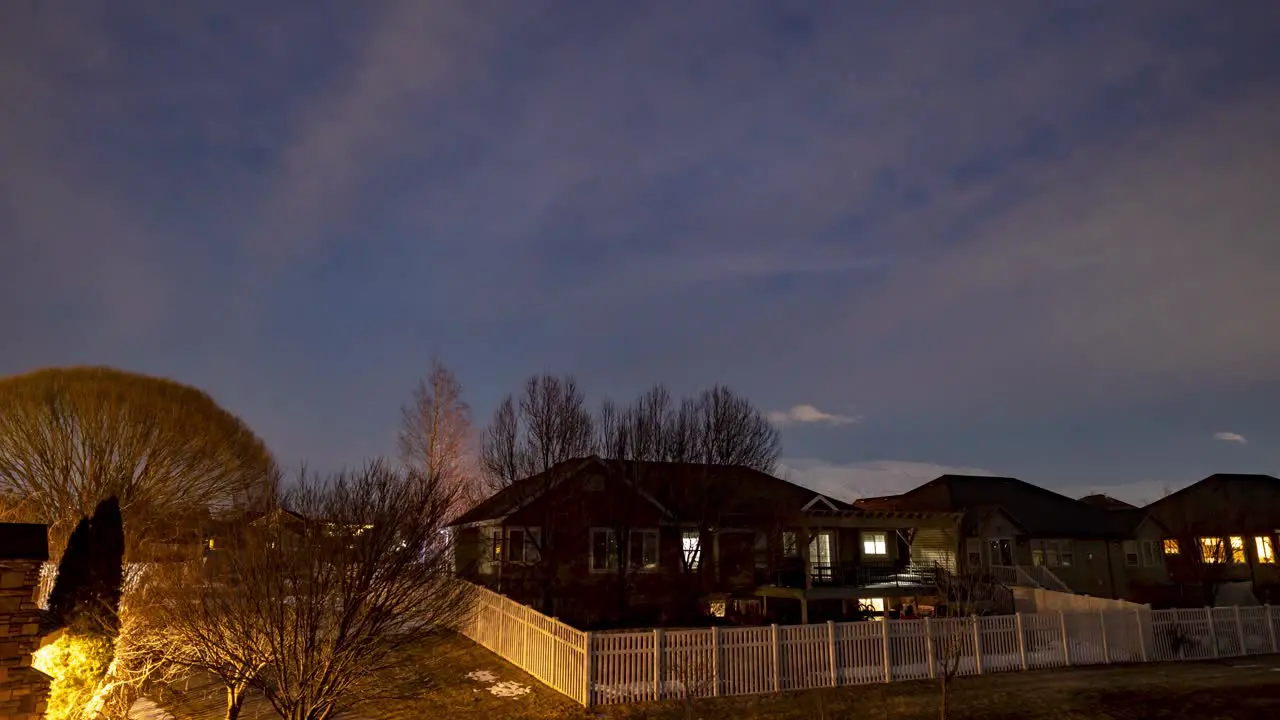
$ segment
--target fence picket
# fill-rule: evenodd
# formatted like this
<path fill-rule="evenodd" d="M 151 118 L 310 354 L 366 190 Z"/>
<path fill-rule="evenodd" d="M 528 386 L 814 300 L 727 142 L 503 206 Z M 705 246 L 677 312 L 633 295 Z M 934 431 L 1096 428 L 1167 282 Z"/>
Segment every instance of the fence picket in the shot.
<path fill-rule="evenodd" d="M 935 633 L 960 643 L 959 674 L 979 674 L 1092 664 L 1189 660 L 1276 652 L 1277 621 L 1269 606 L 1182 610 L 1025 614 L 950 619 L 882 620 L 810 625 L 585 633 L 485 589 L 476 588 L 473 614 L 461 629 L 468 637 L 518 666 L 542 682 L 586 706 L 641 702 L 673 698 L 744 695 L 854 684 L 937 677 L 939 671 Z"/>

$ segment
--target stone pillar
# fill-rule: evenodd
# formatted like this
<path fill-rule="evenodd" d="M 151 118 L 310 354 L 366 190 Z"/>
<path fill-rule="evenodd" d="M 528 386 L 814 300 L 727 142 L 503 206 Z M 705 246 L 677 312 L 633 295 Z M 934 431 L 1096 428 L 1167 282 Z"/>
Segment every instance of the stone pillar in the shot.
<path fill-rule="evenodd" d="M 35 524 L 0 524 L 0 720 L 43 720 L 50 678 L 31 667 L 31 654 L 41 643 L 40 614 L 35 598 L 40 579 L 41 567 L 48 558 L 46 526 Z"/>

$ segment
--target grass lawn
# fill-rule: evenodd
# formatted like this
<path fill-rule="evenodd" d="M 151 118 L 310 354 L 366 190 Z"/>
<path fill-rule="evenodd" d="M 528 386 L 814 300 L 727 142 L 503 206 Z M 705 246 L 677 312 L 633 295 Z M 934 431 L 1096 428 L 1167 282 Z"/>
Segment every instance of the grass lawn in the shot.
<path fill-rule="evenodd" d="M 450 637 L 423 651 L 434 659 L 429 663 L 406 663 L 405 668 L 423 681 L 424 690 L 417 698 L 376 703 L 345 716 L 340 720 L 402 720 L 436 718 L 467 720 L 541 720 L 552 718 L 616 720 L 724 720 L 737 719 L 782 720 L 819 719 L 897 720 L 937 718 L 937 686 L 930 682 L 904 682 L 780 694 L 694 701 L 688 708 L 678 703 L 582 708 L 486 650 L 461 637 Z M 953 685 L 950 717 L 959 720 L 1140 720 L 1152 719 L 1244 720 L 1280 718 L 1280 656 L 1266 656 L 1205 663 L 1177 663 L 1000 674 L 960 679 Z M 193 684 L 181 702 L 164 702 L 166 709 L 181 720 L 203 720 L 221 717 L 221 696 L 213 685 L 203 691 Z M 242 716 L 246 720 L 276 717 L 260 698 L 250 698 Z"/>

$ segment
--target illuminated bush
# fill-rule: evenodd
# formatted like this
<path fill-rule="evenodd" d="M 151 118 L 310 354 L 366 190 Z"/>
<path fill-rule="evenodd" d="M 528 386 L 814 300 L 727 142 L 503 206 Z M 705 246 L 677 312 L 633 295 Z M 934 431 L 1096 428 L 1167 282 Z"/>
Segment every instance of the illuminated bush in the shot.
<path fill-rule="evenodd" d="M 55 642 L 45 646 L 33 654 L 33 666 L 53 678 L 47 703 L 46 720 L 78 720 L 89 715 L 86 711 L 100 703 L 95 694 L 112 661 L 113 653 L 112 643 L 103 637 L 65 634 Z"/>

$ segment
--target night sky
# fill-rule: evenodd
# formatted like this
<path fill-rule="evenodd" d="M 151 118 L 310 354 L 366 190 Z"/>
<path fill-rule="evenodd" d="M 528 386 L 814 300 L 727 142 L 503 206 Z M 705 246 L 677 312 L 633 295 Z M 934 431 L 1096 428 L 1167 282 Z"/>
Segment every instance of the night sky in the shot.
<path fill-rule="evenodd" d="M 199 385 L 259 432 L 283 462 L 333 470 L 392 450 L 400 407 L 435 352 L 457 371 L 479 422 L 530 372 L 574 372 L 592 399 L 628 397 L 656 381 L 682 393 L 726 382 L 782 422 L 786 476 L 845 496 L 903 490 L 953 467 L 1012 475 L 1074 494 L 1097 488 L 1137 501 L 1218 471 L 1280 472 L 1280 2 L 849 2 L 725 1 L 63 2 L 4 0 L 0 16 L 0 375 L 51 365 L 108 364 Z"/>

